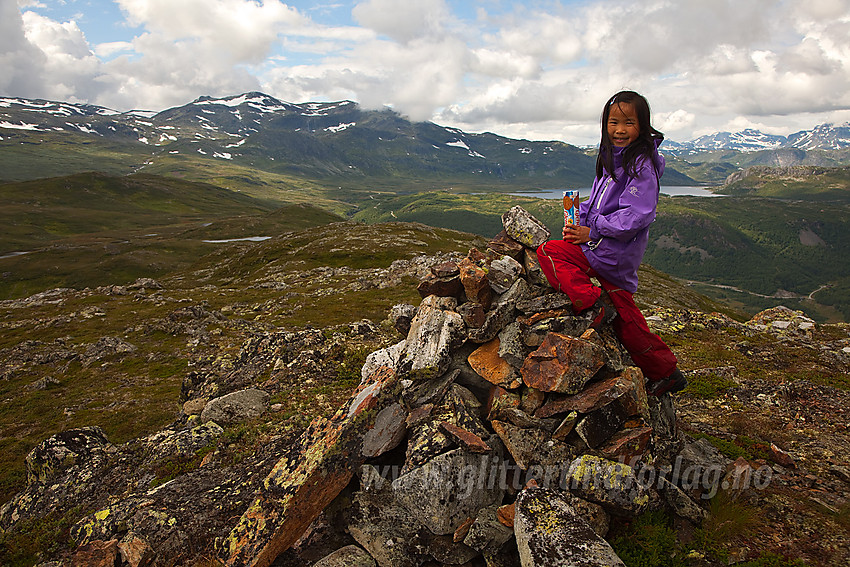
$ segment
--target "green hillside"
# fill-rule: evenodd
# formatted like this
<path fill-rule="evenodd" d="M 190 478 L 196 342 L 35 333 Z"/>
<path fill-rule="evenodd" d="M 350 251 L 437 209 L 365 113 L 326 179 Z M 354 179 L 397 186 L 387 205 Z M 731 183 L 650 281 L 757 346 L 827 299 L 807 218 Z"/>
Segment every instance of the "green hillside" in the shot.
<path fill-rule="evenodd" d="M 54 177 L 86 172 L 94 170 L 111 175 L 122 176 L 134 172 L 152 156 L 151 148 L 143 144 L 104 139 L 78 133 L 39 132 L 35 134 L 18 133 L 10 136 L 6 131 L 0 138 L 0 182 L 21 181 Z"/>
<path fill-rule="evenodd" d="M 0 185 L 0 221 L 6 227 L 0 240 L 0 299 L 18 298 L 56 287 L 81 288 L 130 283 L 141 277 L 156 277 L 184 268 L 223 244 L 208 241 L 262 237 L 270 238 L 286 233 L 343 220 L 335 214 L 307 205 L 289 205 L 277 208 L 270 204 L 236 192 L 209 185 L 148 175 L 116 177 L 92 173 Z M 237 241 L 230 246 L 243 246 L 251 241 Z"/>
<path fill-rule="evenodd" d="M 850 275 L 850 204 L 832 202 L 827 207 L 818 202 L 739 197 L 730 197 L 707 199 L 682 197 L 662 200 L 645 260 L 658 268 L 683 278 L 714 284 L 733 286 L 748 291 L 754 308 L 782 302 L 784 294 L 794 304 L 810 295 L 820 303 L 833 306 L 843 312 L 845 320 L 850 320 L 847 297 L 838 298 L 833 295 L 822 295 L 823 286 L 834 286 Z M 807 306 L 805 300 L 801 306 L 815 316 L 814 306 Z"/>
<path fill-rule="evenodd" d="M 4 229 L 0 242 L 0 250 L 9 251 L 24 249 L 34 244 L 76 235 L 113 230 L 129 230 L 216 217 L 258 213 L 271 210 L 273 206 L 244 195 L 210 185 L 140 174 L 123 177 L 110 176 L 100 173 L 82 173 L 68 176 L 0 185 L 0 200 L 3 204 L 0 214 Z"/>
<path fill-rule="evenodd" d="M 850 167 L 793 166 L 795 167 L 754 167 L 731 177 L 721 189 L 722 194 L 756 196 L 789 199 L 802 199 L 814 201 L 850 201 Z"/>
<path fill-rule="evenodd" d="M 659 213 L 650 233 L 650 245 L 644 260 L 647 264 L 677 277 L 706 284 L 697 289 L 751 312 L 784 303 L 803 309 L 818 319 L 850 319 L 850 295 L 844 294 L 850 269 L 850 205 L 799 200 L 792 201 L 749 197 L 701 198 L 697 197 L 662 197 L 659 203 Z M 444 192 L 430 192 L 413 195 L 375 199 L 370 207 L 359 210 L 353 218 L 367 222 L 380 222 L 395 219 L 422 223 L 488 235 L 498 230 L 501 213 L 519 203 L 546 224 L 554 235 L 558 235 L 564 223 L 559 201 L 500 195 L 461 195 Z M 739 291 L 722 286 L 735 286 Z"/>
<path fill-rule="evenodd" d="M 805 151 L 793 148 L 781 148 L 781 149 L 750 152 L 742 152 L 731 150 L 714 150 L 668 157 L 668 166 L 679 172 L 703 183 L 722 185 L 729 175 L 735 174 L 752 167 L 787 167 L 796 166 L 819 167 L 845 167 L 850 159 L 850 149 L 823 150 L 819 149 Z"/>

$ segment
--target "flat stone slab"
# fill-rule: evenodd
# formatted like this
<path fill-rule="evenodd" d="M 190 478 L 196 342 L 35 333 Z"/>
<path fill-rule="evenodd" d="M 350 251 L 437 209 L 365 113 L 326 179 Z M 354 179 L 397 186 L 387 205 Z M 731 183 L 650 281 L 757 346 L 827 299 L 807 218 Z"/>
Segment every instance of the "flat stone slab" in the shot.
<path fill-rule="evenodd" d="M 516 388 L 521 385 L 520 377 L 515 368 L 499 355 L 500 345 L 500 339 L 496 338 L 481 346 L 468 356 L 468 363 L 475 372 L 490 383 L 509 389 Z"/>
<path fill-rule="evenodd" d="M 435 457 L 420 467 L 394 480 L 392 486 L 396 499 L 434 535 L 452 535 L 464 520 L 476 515 L 480 509 L 501 501 L 504 490 L 491 476 L 499 474 L 492 466 L 493 460 L 489 455 L 473 454 L 463 449 L 457 449 Z"/>
<path fill-rule="evenodd" d="M 561 494 L 556 491 L 548 489 L 538 488 L 523 490 L 517 498 L 514 528 L 522 567 L 617 567 L 625 565 L 605 540 L 595 533 L 588 523 L 582 518 Z"/>
<path fill-rule="evenodd" d="M 545 392 L 554 392 L 574 394 L 580 391 L 606 362 L 606 354 L 603 348 L 595 344 L 566 335 L 555 333 L 549 333 L 539 348 L 530 354 L 523 364 L 521 371 L 524 383 L 529 386 Z"/>

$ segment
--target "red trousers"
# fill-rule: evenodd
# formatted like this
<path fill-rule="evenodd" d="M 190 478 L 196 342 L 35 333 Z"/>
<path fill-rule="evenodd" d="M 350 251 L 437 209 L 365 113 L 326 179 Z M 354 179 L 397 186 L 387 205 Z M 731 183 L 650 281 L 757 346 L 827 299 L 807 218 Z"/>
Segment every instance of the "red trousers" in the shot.
<path fill-rule="evenodd" d="M 552 287 L 567 294 L 572 302 L 574 311 L 578 313 L 592 306 L 599 298 L 602 291 L 591 282 L 591 277 L 596 277 L 607 292 L 619 315 L 612 323 L 616 335 L 635 363 L 649 380 L 655 381 L 669 377 L 676 368 L 677 359 L 668 346 L 656 335 L 649 330 L 645 318 L 635 304 L 631 293 L 618 287 L 602 278 L 593 270 L 579 245 L 561 240 L 551 240 L 538 247 L 537 254 L 542 269 Z"/>

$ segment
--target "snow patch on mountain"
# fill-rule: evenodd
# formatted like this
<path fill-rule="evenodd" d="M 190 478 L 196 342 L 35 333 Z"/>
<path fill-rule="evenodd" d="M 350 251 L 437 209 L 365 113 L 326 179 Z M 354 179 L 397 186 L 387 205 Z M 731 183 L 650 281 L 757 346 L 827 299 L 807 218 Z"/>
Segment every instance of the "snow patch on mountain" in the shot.
<path fill-rule="evenodd" d="M 732 150 L 744 152 L 750 152 L 794 148 L 803 150 L 826 149 L 841 149 L 850 147 L 850 123 L 836 125 L 832 124 L 821 124 L 810 130 L 802 131 L 786 136 L 767 134 L 757 130 L 747 129 L 737 133 L 721 132 L 697 138 L 689 142 L 679 143 L 669 140 L 664 142 L 666 151 L 683 152 L 691 152 L 721 150 Z"/>
<path fill-rule="evenodd" d="M 37 124 L 30 124 L 22 122 L 18 124 L 13 123 L 4 121 L 0 121 L 0 128 L 20 130 L 44 131 L 39 128 Z"/>
<path fill-rule="evenodd" d="M 335 126 L 328 127 L 323 130 L 328 131 L 333 133 L 337 133 L 345 130 L 356 125 L 356 122 L 350 123 L 340 123 L 339 125 Z"/>

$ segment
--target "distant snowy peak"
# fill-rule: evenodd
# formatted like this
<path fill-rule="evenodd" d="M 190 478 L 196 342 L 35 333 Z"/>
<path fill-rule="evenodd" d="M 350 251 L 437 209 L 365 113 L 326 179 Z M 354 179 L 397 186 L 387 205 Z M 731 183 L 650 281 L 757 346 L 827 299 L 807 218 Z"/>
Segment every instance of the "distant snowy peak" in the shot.
<path fill-rule="evenodd" d="M 827 124 L 822 124 L 811 130 L 798 132 L 787 137 L 779 135 L 766 134 L 758 130 L 748 129 L 735 133 L 722 132 L 700 137 L 685 143 L 667 142 L 666 147 L 673 150 L 693 152 L 719 150 L 728 150 L 746 152 L 792 148 L 807 150 L 822 149 L 826 150 L 850 148 L 850 122 L 841 125 Z"/>
<path fill-rule="evenodd" d="M 697 138 L 690 143 L 693 149 L 704 150 L 713 150 L 722 149 L 742 151 L 753 151 L 777 149 L 783 146 L 787 140 L 784 136 L 769 135 L 756 130 L 748 129 L 735 133 L 723 132 Z"/>
<path fill-rule="evenodd" d="M 255 91 L 232 96 L 215 97 L 203 96 L 190 103 L 161 111 L 135 110 L 122 112 L 94 105 L 0 96 L 0 138 L 32 132 L 89 134 L 111 139 L 131 140 L 154 147 L 193 144 L 192 152 L 200 143 L 207 154 L 224 156 L 239 148 L 243 151 L 270 144 L 276 147 L 282 142 L 270 142 L 269 132 L 284 132 L 293 136 L 346 136 L 356 138 L 368 130 L 382 142 L 401 140 L 410 134 L 402 134 L 402 130 L 411 128 L 403 118 L 392 111 L 364 111 L 353 101 L 292 103 Z M 687 154 L 718 150 L 747 152 L 795 149 L 806 151 L 850 148 L 850 122 L 841 125 L 825 124 L 785 137 L 749 129 L 735 133 L 723 132 L 705 136 L 683 143 L 667 140 L 663 149 L 671 154 Z M 430 146 L 475 158 L 483 158 L 488 152 L 481 149 L 487 135 L 467 133 L 459 129 L 431 124 L 436 131 L 428 133 Z M 551 155 L 551 146 L 536 146 L 520 140 L 514 140 L 512 150 L 531 159 Z M 169 153 L 187 149 L 171 147 Z"/>
<path fill-rule="evenodd" d="M 220 106 L 234 109 L 243 108 L 265 113 L 298 112 L 306 116 L 327 116 L 330 112 L 340 108 L 356 104 L 351 101 L 345 101 L 322 103 L 313 102 L 299 104 L 282 101 L 271 96 L 260 92 L 250 92 L 241 95 L 219 98 L 204 96 L 194 101 L 192 105 L 204 107 L 211 107 Z"/>
<path fill-rule="evenodd" d="M 56 117 L 89 116 L 111 116 L 121 114 L 115 110 L 88 104 L 81 104 L 17 98 L 0 97 L 0 109 L 4 108 L 21 110 L 36 113 L 42 113 Z"/>
<path fill-rule="evenodd" d="M 797 148 L 805 150 L 814 149 L 841 149 L 850 147 L 850 122 L 839 125 L 827 124 L 820 125 L 809 131 L 799 132 L 788 137 L 788 145 Z"/>

